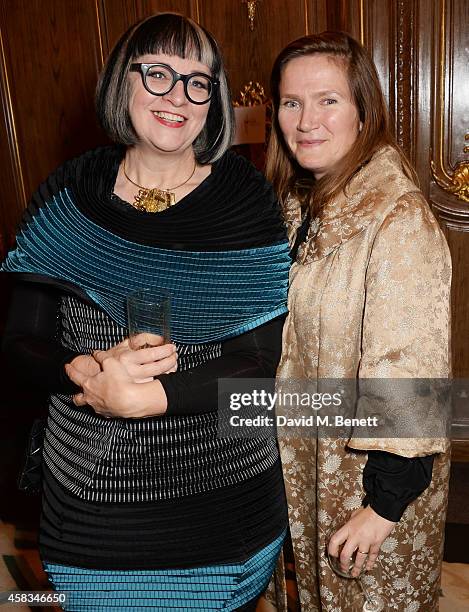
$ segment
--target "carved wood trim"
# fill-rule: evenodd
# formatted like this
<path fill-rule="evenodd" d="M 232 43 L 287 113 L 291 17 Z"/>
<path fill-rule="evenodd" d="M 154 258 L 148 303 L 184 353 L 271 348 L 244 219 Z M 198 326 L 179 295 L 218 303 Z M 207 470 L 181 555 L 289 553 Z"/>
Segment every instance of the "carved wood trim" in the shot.
<path fill-rule="evenodd" d="M 395 42 L 394 53 L 395 57 L 394 64 L 394 85 L 393 90 L 395 117 L 395 133 L 397 142 L 411 160 L 415 162 L 416 136 L 415 115 L 413 111 L 416 104 L 417 83 L 416 78 L 418 61 L 417 57 L 418 41 L 418 0 L 398 0 L 394 7 L 395 11 L 394 19 L 393 38 Z"/>
<path fill-rule="evenodd" d="M 198 23 L 200 23 L 200 9 L 199 0 L 191 0 L 190 4 L 191 18 L 192 18 Z"/>
<path fill-rule="evenodd" d="M 453 32 L 447 23 L 451 18 L 453 13 L 451 0 L 439 0 L 439 11 L 434 36 L 436 79 L 435 85 L 434 122 L 432 134 L 432 152 L 430 164 L 431 173 L 433 180 L 430 187 L 430 195 L 434 206 L 440 218 L 450 228 L 457 231 L 469 232 L 469 206 L 464 202 L 469 202 L 469 160 L 458 161 L 453 167 L 445 154 L 445 141 L 446 127 L 445 118 L 446 106 L 451 88 L 448 81 L 452 79 L 452 65 L 449 66 L 449 75 L 447 69 L 447 63 L 452 59 Z"/>
<path fill-rule="evenodd" d="M 17 201 L 21 208 L 26 207 L 27 199 L 21 157 L 19 149 L 16 124 L 14 110 L 11 93 L 10 81 L 6 59 L 2 27 L 0 24 L 0 52 L 1 56 L 0 67 L 0 82 L 1 96 L 4 113 L 6 130 L 8 137 L 8 144 L 12 165 Z"/>
<path fill-rule="evenodd" d="M 365 13 L 364 0 L 359 0 L 359 40 L 361 44 L 361 45 L 365 46 Z"/>
<path fill-rule="evenodd" d="M 469 232 L 469 209 L 467 205 L 450 194 L 446 194 L 433 182 L 430 187 L 430 197 L 432 206 L 437 214 L 440 221 L 450 230 L 462 232 Z"/>
<path fill-rule="evenodd" d="M 102 0 L 95 0 L 95 6 L 97 29 L 99 49 L 99 56 L 101 64 L 100 67 L 101 69 L 104 65 L 105 59 L 109 53 L 109 39 L 107 30 L 107 26 L 105 8 Z"/>

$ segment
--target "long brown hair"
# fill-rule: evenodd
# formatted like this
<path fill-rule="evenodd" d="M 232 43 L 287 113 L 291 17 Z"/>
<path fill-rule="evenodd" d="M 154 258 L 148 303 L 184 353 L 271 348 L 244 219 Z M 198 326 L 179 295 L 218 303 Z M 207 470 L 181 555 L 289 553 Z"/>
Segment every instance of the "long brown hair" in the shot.
<path fill-rule="evenodd" d="M 306 36 L 289 43 L 280 53 L 274 63 L 271 78 L 271 88 L 273 103 L 272 129 L 267 152 L 266 173 L 267 177 L 273 184 L 281 201 L 285 202 L 287 196 L 291 194 L 300 198 L 305 206 L 310 206 L 313 216 L 332 199 L 346 189 L 347 184 L 360 167 L 367 163 L 376 150 L 385 145 L 390 145 L 400 154 L 405 174 L 417 183 L 417 178 L 415 172 L 396 142 L 390 130 L 389 112 L 384 97 L 374 63 L 363 46 L 345 32 L 324 32 L 320 34 Z M 279 90 L 282 73 L 287 63 L 296 58 L 316 54 L 323 54 L 339 60 L 343 60 L 353 100 L 357 108 L 362 128 L 350 151 L 345 155 L 341 167 L 338 171 L 315 180 L 313 175 L 299 166 L 291 155 L 285 142 L 278 121 L 278 114 L 280 97 Z"/>

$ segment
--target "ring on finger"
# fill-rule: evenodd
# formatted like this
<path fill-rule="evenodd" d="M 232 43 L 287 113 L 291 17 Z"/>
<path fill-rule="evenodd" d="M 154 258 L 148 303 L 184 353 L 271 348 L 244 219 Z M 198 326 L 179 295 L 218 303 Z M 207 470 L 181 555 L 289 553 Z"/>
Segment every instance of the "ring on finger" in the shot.
<path fill-rule="evenodd" d="M 368 552 L 358 550 L 357 552 L 364 555 L 368 555 L 369 553 L 369 551 L 366 551 Z"/>

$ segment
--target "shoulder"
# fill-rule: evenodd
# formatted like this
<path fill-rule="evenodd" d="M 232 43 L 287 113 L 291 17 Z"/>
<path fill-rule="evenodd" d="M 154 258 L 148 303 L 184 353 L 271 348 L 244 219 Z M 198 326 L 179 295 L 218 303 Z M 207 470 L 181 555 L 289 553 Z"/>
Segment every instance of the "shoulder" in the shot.
<path fill-rule="evenodd" d="M 428 203 L 421 192 L 417 190 L 402 194 L 393 201 L 379 229 L 381 232 L 389 228 L 401 232 L 405 235 L 416 235 L 422 238 L 425 236 L 432 235 L 439 238 L 443 237 L 440 227 Z"/>
<path fill-rule="evenodd" d="M 420 266 L 426 263 L 431 263 L 432 267 L 438 268 L 442 266 L 449 271 L 451 267 L 451 257 L 445 237 L 429 205 L 420 191 L 416 190 L 402 195 L 395 201 L 377 230 L 373 244 L 372 257 L 378 257 L 384 253 L 394 260 L 412 260 L 415 266 Z"/>
<path fill-rule="evenodd" d="M 437 222 L 431 209 L 422 192 L 416 188 L 413 190 L 402 194 L 397 197 L 391 210 L 388 215 L 389 220 L 396 219 L 400 219 L 404 218 L 408 220 L 412 218 L 417 218 L 426 223 L 437 226 Z"/>
<path fill-rule="evenodd" d="M 248 227 L 257 228 L 256 232 L 270 232 L 279 240 L 285 240 L 285 231 L 283 215 L 278 199 L 271 184 L 260 171 L 258 171 L 250 161 L 232 151 L 227 151 L 219 161 L 214 164 L 210 185 L 212 192 L 213 207 L 218 207 L 220 216 L 238 224 Z"/>
<path fill-rule="evenodd" d="M 355 211 L 373 216 L 375 231 L 380 232 L 393 228 L 406 234 L 422 232 L 429 232 L 439 236 L 441 231 L 428 203 L 417 185 L 408 177 L 404 171 L 399 153 L 391 147 L 387 146 L 378 151 L 374 156 L 361 177 L 360 186 L 366 196 L 362 198 L 363 209 Z"/>
<path fill-rule="evenodd" d="M 49 205 L 60 193 L 67 189 L 74 190 L 79 183 L 85 178 L 88 183 L 97 182 L 116 164 L 122 155 L 121 146 L 111 145 L 96 148 L 66 161 L 54 170 L 36 190 L 26 211 L 26 217 L 36 214 L 39 209 Z"/>
<path fill-rule="evenodd" d="M 214 171 L 219 182 L 226 182 L 231 185 L 236 186 L 243 189 L 255 187 L 264 190 L 269 191 L 273 193 L 273 188 L 271 184 L 259 170 L 245 157 L 237 154 L 233 151 L 229 149 L 218 161 L 214 163 Z"/>
<path fill-rule="evenodd" d="M 102 146 L 88 151 L 80 155 L 65 162 L 49 175 L 45 182 L 51 186 L 55 184 L 60 188 L 68 186 L 68 183 L 79 179 L 84 173 L 93 172 L 105 172 L 107 167 L 111 167 L 116 161 L 122 157 L 123 151 L 121 146 L 111 145 L 107 146 Z"/>

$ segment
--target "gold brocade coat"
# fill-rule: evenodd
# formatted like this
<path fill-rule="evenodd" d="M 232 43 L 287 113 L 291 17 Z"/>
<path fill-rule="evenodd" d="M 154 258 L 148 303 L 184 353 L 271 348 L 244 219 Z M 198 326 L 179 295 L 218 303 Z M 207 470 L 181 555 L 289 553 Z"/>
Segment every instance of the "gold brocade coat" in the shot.
<path fill-rule="evenodd" d="M 306 241 L 301 245 L 290 275 L 289 314 L 284 328 L 282 356 L 278 371 L 278 379 L 361 378 L 445 378 L 450 375 L 449 335 L 451 260 L 445 239 L 421 192 L 403 173 L 399 156 L 392 147 L 384 147 L 352 179 L 345 194 L 335 200 L 310 226 Z M 331 534 L 345 523 L 353 510 L 360 507 L 363 497 L 362 472 L 367 459 L 367 450 L 380 449 L 408 457 L 438 453 L 434 463 L 432 483 L 424 493 L 408 506 L 403 517 L 382 545 L 380 557 L 381 569 L 365 578 L 371 591 L 378 589 L 387 599 L 387 609 L 402 612 L 431 612 L 437 610 L 449 468 L 447 438 L 387 439 L 355 438 L 349 440 L 339 439 L 284 437 L 279 439 L 288 504 L 297 580 L 302 611 L 347 612 L 362 610 L 364 601 L 356 581 L 338 577 L 329 567 L 325 555 L 326 543 Z M 290 200 L 286 212 L 291 240 L 302 222 L 299 202 Z M 279 610 L 285 610 L 285 594 L 277 580 L 277 605 Z"/>

